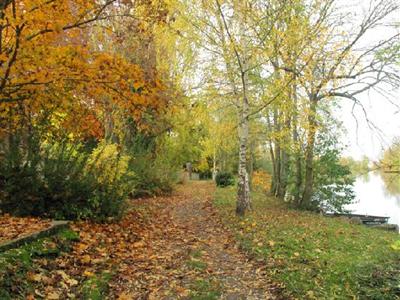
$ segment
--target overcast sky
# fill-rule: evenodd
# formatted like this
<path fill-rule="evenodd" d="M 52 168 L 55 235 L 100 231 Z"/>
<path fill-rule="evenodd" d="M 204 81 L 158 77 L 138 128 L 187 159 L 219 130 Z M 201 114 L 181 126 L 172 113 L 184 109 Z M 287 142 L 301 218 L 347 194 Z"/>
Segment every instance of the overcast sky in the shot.
<path fill-rule="evenodd" d="M 382 96 L 374 91 L 368 94 L 366 93 L 359 97 L 366 108 L 368 119 L 376 125 L 379 129 L 370 129 L 365 119 L 364 113 L 359 108 L 355 113 L 357 121 L 351 113 L 352 107 L 352 103 L 348 100 L 341 100 L 342 108 L 340 113 L 337 113 L 337 118 L 342 121 L 347 132 L 342 139 L 343 143 L 348 146 L 344 154 L 358 159 L 365 155 L 372 159 L 378 159 L 383 149 L 388 147 L 393 139 L 400 136 L 400 112 Z M 392 100 L 400 103 L 400 95 L 397 91 L 397 99 Z"/>
<path fill-rule="evenodd" d="M 383 148 L 387 148 L 395 136 L 400 136 L 400 112 L 390 101 L 397 103 L 400 107 L 400 90 L 393 91 L 389 101 L 385 97 L 374 91 L 366 92 L 358 96 L 366 110 L 368 119 L 376 125 L 378 129 L 370 129 L 365 119 L 365 116 L 361 109 L 356 109 L 355 116 L 358 121 L 358 125 L 352 113 L 352 107 L 353 103 L 349 100 L 341 100 L 342 109 L 337 111 L 337 118 L 342 121 L 347 133 L 342 139 L 344 144 L 348 146 L 344 155 L 349 155 L 355 158 L 360 158 L 365 155 L 372 159 L 378 159 L 381 153 Z M 389 36 L 396 32 L 394 28 L 382 27 L 373 31 L 364 39 L 363 44 L 370 44 Z M 371 1 L 369 0 L 339 0 L 343 5 L 352 10 L 357 7 L 357 17 L 360 17 Z M 391 22 L 400 23 L 400 15 L 393 15 Z M 390 89 L 386 86 L 385 89 Z"/>

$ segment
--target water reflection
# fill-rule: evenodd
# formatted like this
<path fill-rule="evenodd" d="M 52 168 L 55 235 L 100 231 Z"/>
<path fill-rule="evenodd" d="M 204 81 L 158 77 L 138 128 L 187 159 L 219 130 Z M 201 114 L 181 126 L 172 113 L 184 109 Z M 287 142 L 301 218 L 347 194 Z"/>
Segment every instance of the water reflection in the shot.
<path fill-rule="evenodd" d="M 389 223 L 394 224 L 398 224 L 400 227 L 400 174 L 376 173 L 369 173 L 369 174 L 358 177 L 354 185 L 354 190 L 356 197 L 356 202 L 345 207 L 356 214 L 362 214 L 382 216 L 390 216 Z"/>
<path fill-rule="evenodd" d="M 398 197 L 400 194 L 400 174 L 389 173 L 381 172 L 380 174 L 384 182 L 385 186 L 385 190 L 388 195 L 389 196 L 393 196 Z"/>

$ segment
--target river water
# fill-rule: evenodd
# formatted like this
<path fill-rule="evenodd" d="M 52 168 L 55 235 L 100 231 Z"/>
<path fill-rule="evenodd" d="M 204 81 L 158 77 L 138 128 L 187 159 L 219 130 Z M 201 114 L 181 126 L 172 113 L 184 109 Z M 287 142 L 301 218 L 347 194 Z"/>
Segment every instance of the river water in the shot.
<path fill-rule="evenodd" d="M 362 214 L 380 216 L 386 216 L 390 217 L 388 223 L 400 225 L 400 176 L 391 174 L 368 173 L 368 175 L 357 178 L 354 186 L 354 190 L 356 197 L 354 203 L 346 206 L 345 208 L 356 214 Z"/>

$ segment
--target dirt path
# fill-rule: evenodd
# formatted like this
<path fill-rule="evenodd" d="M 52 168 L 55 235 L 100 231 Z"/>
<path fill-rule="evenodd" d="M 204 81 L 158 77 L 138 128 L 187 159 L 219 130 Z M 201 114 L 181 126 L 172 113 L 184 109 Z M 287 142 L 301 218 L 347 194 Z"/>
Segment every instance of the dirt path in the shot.
<path fill-rule="evenodd" d="M 119 266 L 118 276 L 111 283 L 112 297 L 124 299 L 278 299 L 273 295 L 274 287 L 266 279 L 263 266 L 251 261 L 238 249 L 228 231 L 219 223 L 218 218 L 211 206 L 211 199 L 214 188 L 212 184 L 205 182 L 193 182 L 179 187 L 172 197 L 159 198 L 151 205 L 155 205 L 143 224 L 143 234 L 137 241 L 132 244 L 131 251 L 123 260 L 121 256 L 116 262 Z"/>

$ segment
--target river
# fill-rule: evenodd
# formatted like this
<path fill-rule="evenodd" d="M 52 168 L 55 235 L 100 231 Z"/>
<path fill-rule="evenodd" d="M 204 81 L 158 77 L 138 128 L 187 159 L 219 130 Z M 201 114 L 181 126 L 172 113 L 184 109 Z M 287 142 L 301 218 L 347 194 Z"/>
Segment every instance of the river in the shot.
<path fill-rule="evenodd" d="M 356 197 L 355 202 L 345 207 L 347 209 L 356 214 L 363 214 L 381 216 L 386 216 L 391 217 L 387 223 L 400 225 L 400 175 L 372 173 L 369 173 L 368 175 L 357 178 L 354 185 L 354 190 Z"/>

